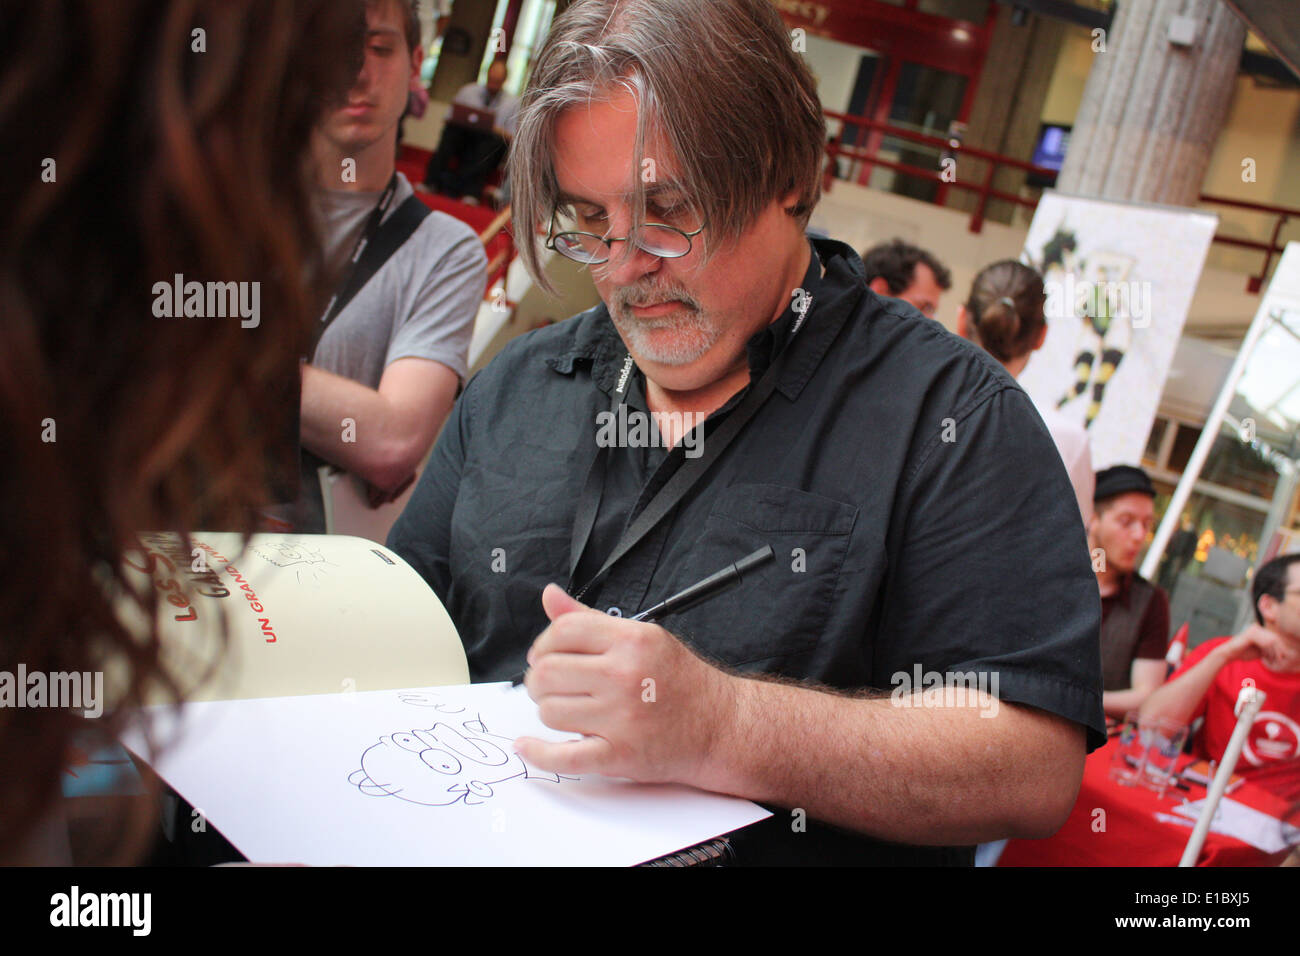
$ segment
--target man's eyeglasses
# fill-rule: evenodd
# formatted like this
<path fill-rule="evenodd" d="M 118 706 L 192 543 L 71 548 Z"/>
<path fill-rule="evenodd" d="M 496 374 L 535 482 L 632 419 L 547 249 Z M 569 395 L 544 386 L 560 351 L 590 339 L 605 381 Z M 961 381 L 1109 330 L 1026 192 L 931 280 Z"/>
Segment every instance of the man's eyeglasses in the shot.
<path fill-rule="evenodd" d="M 608 262 L 613 242 L 629 241 L 631 237 L 615 237 L 605 238 L 589 232 L 570 230 L 555 233 L 557 216 L 553 212 L 545 246 L 574 261 L 585 264 L 600 264 Z M 637 247 L 659 258 L 678 258 L 687 255 L 692 250 L 692 239 L 703 231 L 703 226 L 690 232 L 663 223 L 645 223 L 634 240 Z"/>

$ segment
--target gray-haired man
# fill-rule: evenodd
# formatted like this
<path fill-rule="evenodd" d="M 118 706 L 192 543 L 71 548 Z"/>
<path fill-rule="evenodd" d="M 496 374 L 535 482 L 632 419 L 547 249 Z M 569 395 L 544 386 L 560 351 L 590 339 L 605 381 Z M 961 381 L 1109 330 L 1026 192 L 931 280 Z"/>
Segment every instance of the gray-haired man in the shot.
<path fill-rule="evenodd" d="M 970 863 L 976 841 L 1050 834 L 1067 816 L 1077 792 L 1085 750 L 1103 742 L 1096 589 L 1068 480 L 1050 438 L 1021 389 L 983 353 L 898 305 L 867 295 L 860 259 L 842 243 L 806 239 L 803 230 L 817 199 L 824 128 L 813 81 L 769 0 L 579 0 L 555 21 L 525 94 L 511 160 L 520 237 L 540 228 L 547 246 L 587 264 L 605 305 L 517 340 L 466 388 L 389 543 L 421 572 L 446 604 L 464 639 L 474 680 L 505 680 L 528 665 L 527 687 L 548 726 L 585 735 L 571 743 L 518 740 L 520 754 L 545 769 L 683 783 L 767 803 L 776 817 L 736 837 L 741 862 Z M 625 619 L 767 543 L 778 559 L 722 595 L 654 625 Z M 612 411 L 654 419 L 650 429 L 627 429 L 615 448 L 598 442 L 599 421 Z M 688 459 L 684 431 L 698 427 L 702 455 Z M 522 258 L 539 275 L 539 244 L 523 241 Z"/>

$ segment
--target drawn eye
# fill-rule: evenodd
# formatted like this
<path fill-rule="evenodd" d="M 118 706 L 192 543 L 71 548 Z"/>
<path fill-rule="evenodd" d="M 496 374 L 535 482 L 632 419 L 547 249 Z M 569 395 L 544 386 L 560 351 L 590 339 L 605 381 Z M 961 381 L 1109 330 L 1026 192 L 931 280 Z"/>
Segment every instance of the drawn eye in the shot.
<path fill-rule="evenodd" d="M 426 749 L 420 755 L 422 761 L 430 768 L 441 773 L 449 775 L 459 774 L 462 764 L 456 758 L 446 751 L 434 749 Z"/>
<path fill-rule="evenodd" d="M 426 741 L 429 745 L 443 747 L 464 759 L 492 766 L 501 766 L 508 762 L 510 756 L 499 747 L 487 741 L 468 738 L 448 725 L 441 723 L 426 731 L 416 731 L 417 735 Z"/>
<path fill-rule="evenodd" d="M 412 752 L 419 753 L 426 749 L 426 744 L 421 741 L 414 735 L 410 733 L 394 733 L 391 737 L 393 742 L 404 749 Z"/>

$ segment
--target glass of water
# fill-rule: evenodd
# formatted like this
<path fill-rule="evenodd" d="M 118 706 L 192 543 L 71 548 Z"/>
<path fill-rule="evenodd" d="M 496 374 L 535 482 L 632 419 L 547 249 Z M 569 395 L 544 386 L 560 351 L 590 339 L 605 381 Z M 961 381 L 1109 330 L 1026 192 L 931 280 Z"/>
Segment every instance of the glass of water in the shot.
<path fill-rule="evenodd" d="M 1145 755 L 1139 779 L 1143 785 L 1156 791 L 1162 798 L 1172 781 L 1179 756 L 1188 738 L 1189 726 L 1162 718 L 1149 718 L 1139 722 L 1138 734 L 1144 745 Z"/>
<path fill-rule="evenodd" d="M 1136 785 L 1141 770 L 1145 754 L 1145 747 L 1139 732 L 1138 711 L 1132 711 L 1126 714 L 1111 745 L 1113 749 L 1109 774 L 1111 779 L 1127 786 Z"/>

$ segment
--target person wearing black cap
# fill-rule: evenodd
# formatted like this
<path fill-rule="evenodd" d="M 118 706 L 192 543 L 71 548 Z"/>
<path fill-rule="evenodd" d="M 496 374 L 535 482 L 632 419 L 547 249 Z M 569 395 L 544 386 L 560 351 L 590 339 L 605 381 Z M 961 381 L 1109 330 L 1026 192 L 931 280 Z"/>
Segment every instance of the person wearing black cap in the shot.
<path fill-rule="evenodd" d="M 1094 497 L 1095 511 L 1088 525 L 1088 537 L 1102 602 L 1101 649 L 1103 685 L 1103 708 L 1108 716 L 1121 717 L 1138 707 L 1164 680 L 1166 670 L 1165 657 L 1170 618 L 1168 599 L 1164 591 L 1139 575 L 1135 569 L 1153 524 L 1155 488 L 1142 468 L 1119 464 L 1097 473 Z"/>

